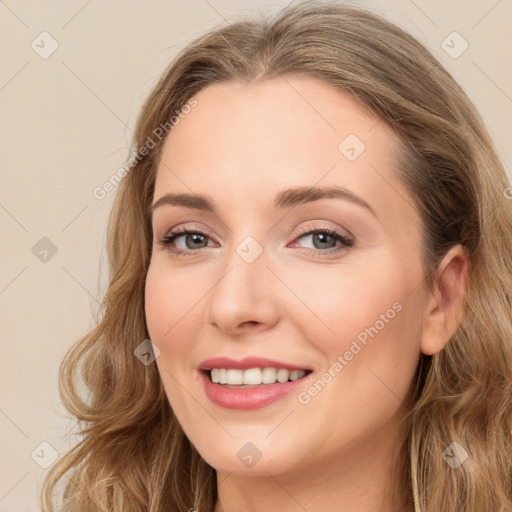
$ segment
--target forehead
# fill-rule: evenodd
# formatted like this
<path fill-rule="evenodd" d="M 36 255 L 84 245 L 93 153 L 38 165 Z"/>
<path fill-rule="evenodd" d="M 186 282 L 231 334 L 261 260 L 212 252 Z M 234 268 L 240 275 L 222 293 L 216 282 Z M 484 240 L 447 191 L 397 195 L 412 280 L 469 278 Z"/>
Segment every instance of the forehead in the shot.
<path fill-rule="evenodd" d="M 267 150 L 272 156 L 280 146 L 286 152 L 293 146 L 293 152 L 298 153 L 313 149 L 315 143 L 321 151 L 330 148 L 338 151 L 338 143 L 348 134 L 356 135 L 364 144 L 393 138 L 393 132 L 381 121 L 368 111 L 366 107 L 352 96 L 318 79 L 307 77 L 288 77 L 247 84 L 232 81 L 212 84 L 199 92 L 195 97 L 198 105 L 181 119 L 180 123 L 175 126 L 168 137 L 164 148 L 175 153 L 185 138 L 206 149 L 221 154 L 228 148 L 232 154 L 240 144 L 254 148 L 248 156 L 263 157 Z M 312 141 L 304 147 L 297 147 L 296 143 L 305 140 Z M 230 134 L 229 140 L 220 136 Z M 246 153 L 249 148 L 243 147 Z M 325 144 L 319 144 L 322 139 Z"/>
<path fill-rule="evenodd" d="M 213 195 L 238 207 L 250 208 L 253 203 L 270 204 L 278 190 L 299 185 L 343 186 L 364 197 L 378 210 L 389 210 L 390 203 L 398 206 L 397 200 L 408 194 L 397 181 L 394 157 L 399 142 L 391 128 L 374 116 L 350 95 L 320 80 L 302 77 L 285 77 L 249 84 L 227 82 L 210 85 L 196 94 L 197 105 L 172 129 L 165 142 L 155 185 L 155 198 L 169 191 L 190 192 Z M 395 210 L 394 215 L 404 214 Z"/>

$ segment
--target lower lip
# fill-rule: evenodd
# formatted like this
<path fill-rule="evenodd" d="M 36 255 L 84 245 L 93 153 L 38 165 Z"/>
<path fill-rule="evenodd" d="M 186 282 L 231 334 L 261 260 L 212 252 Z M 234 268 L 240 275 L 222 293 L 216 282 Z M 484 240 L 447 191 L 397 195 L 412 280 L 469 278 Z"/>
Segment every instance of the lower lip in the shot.
<path fill-rule="evenodd" d="M 203 382 L 205 392 L 208 398 L 214 403 L 219 406 L 231 409 L 244 410 L 252 410 L 262 408 L 283 397 L 299 390 L 303 386 L 305 381 L 313 374 L 311 373 L 295 381 L 290 381 L 285 383 L 263 384 L 258 386 L 247 388 L 229 388 L 223 385 L 212 382 L 204 371 L 199 371 Z"/>

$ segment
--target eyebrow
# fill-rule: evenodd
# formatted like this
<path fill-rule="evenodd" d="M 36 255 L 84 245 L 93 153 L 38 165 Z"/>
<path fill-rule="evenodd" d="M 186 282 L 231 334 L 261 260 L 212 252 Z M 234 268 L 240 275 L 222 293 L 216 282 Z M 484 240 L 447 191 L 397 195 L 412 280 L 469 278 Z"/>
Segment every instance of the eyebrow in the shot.
<path fill-rule="evenodd" d="M 331 187 L 304 187 L 300 186 L 280 191 L 275 197 L 273 205 L 274 209 L 282 209 L 294 207 L 326 198 L 337 198 L 345 200 L 369 210 L 376 218 L 378 218 L 374 210 L 366 201 L 347 189 L 339 186 Z M 209 196 L 185 193 L 167 193 L 158 199 L 155 203 L 150 206 L 150 215 L 158 208 L 164 205 L 180 206 L 200 211 L 209 212 L 215 215 L 218 213 L 213 201 Z"/>

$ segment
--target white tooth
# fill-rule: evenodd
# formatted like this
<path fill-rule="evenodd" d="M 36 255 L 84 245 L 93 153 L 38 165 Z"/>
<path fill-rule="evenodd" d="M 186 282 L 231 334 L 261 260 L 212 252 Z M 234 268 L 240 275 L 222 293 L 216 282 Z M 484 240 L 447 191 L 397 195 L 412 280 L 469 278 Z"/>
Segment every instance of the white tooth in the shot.
<path fill-rule="evenodd" d="M 232 385 L 238 385 L 242 384 L 243 378 L 243 370 L 237 369 L 227 369 L 227 374 L 226 372 L 227 380 L 227 384 Z"/>
<path fill-rule="evenodd" d="M 274 368 L 269 368 L 271 367 L 267 368 L 264 368 L 262 372 L 262 382 L 265 384 L 271 384 L 275 383 L 277 376 L 277 370 Z"/>
<path fill-rule="evenodd" d="M 303 370 L 294 370 L 290 372 L 290 380 L 294 381 L 297 380 L 305 375 L 305 371 Z"/>
<path fill-rule="evenodd" d="M 236 369 L 220 369 L 216 368 L 210 370 L 211 382 L 236 386 L 237 385 L 249 385 L 255 386 L 263 384 L 273 384 L 277 381 L 281 383 L 298 380 L 307 373 L 303 370 L 294 370 L 290 371 L 285 369 L 278 369 L 271 367 L 265 368 L 251 368 L 246 370 Z"/>
<path fill-rule="evenodd" d="M 250 368 L 252 369 L 245 370 L 243 373 L 243 384 L 253 385 L 257 385 L 262 383 L 262 372 L 260 368 Z"/>
<path fill-rule="evenodd" d="M 277 372 L 277 380 L 281 383 L 287 382 L 289 378 L 290 374 L 290 373 L 288 370 L 284 369 L 279 369 Z"/>

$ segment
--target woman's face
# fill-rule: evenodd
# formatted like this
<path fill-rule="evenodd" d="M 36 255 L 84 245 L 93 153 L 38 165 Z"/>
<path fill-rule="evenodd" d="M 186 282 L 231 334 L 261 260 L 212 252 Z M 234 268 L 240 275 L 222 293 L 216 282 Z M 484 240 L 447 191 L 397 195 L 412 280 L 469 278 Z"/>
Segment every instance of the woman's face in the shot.
<path fill-rule="evenodd" d="M 397 433 L 397 424 L 408 408 L 419 355 L 426 296 L 420 259 L 420 222 L 409 194 L 398 181 L 393 157 L 398 145 L 391 129 L 359 107 L 351 97 L 316 79 L 287 77 L 247 86 L 231 82 L 206 87 L 195 98 L 198 103 L 167 136 L 156 179 L 152 222 L 154 238 L 146 285 L 146 317 L 151 340 L 161 351 L 156 361 L 171 407 L 188 437 L 206 461 L 220 471 L 258 475 L 298 472 L 338 461 L 355 464 L 361 457 L 390 455 Z M 168 246 L 160 244 L 177 231 L 199 230 L 200 234 L 177 234 Z M 212 368 L 214 380 L 229 379 L 227 384 L 209 381 Z"/>

